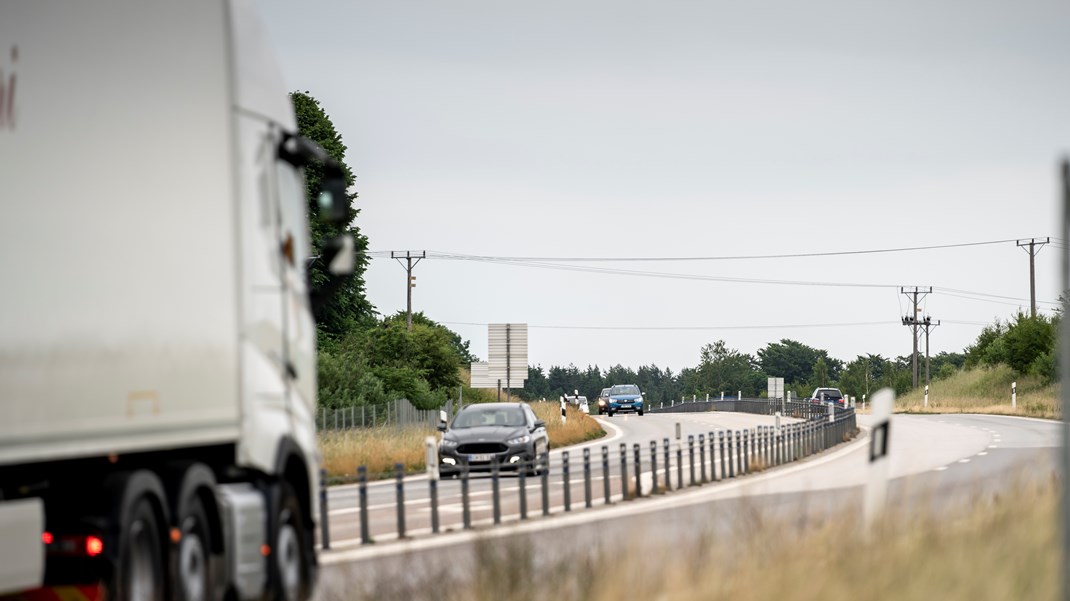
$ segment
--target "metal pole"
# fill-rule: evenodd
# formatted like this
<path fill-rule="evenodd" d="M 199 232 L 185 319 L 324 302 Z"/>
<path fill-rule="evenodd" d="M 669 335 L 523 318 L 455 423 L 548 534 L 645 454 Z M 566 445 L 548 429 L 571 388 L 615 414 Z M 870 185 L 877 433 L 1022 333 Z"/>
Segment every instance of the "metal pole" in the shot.
<path fill-rule="evenodd" d="M 1062 600 L 1070 601 L 1070 412 L 1065 408 L 1070 408 L 1070 386 L 1062 385 L 1060 395 L 1062 414 L 1062 446 L 1060 451 L 1062 468 L 1061 524 L 1062 528 Z M 1061 165 L 1061 188 L 1063 209 L 1062 230 L 1064 240 L 1070 238 L 1070 160 L 1064 159 Z M 1060 325 L 1059 364 L 1061 374 L 1070 374 L 1070 324 L 1064 315 Z M 1061 290 L 1070 289 L 1070 251 L 1063 249 L 1062 254 Z"/>
<path fill-rule="evenodd" d="M 397 522 L 398 535 L 398 539 L 404 539 L 406 531 L 404 500 L 404 464 L 400 463 L 395 463 L 396 481 Z"/>
<path fill-rule="evenodd" d="M 471 513 L 469 487 L 469 471 L 467 462 L 462 462 L 461 481 L 462 505 L 462 517 L 464 530 L 471 529 Z"/>
<path fill-rule="evenodd" d="M 700 433 L 698 436 L 698 441 L 699 461 L 701 478 L 700 483 L 707 483 L 705 453 L 705 435 Z"/>
<path fill-rule="evenodd" d="M 371 543 L 368 513 L 367 473 L 366 466 L 359 466 L 357 472 L 360 522 L 361 538 L 362 544 L 367 544 Z"/>
<path fill-rule="evenodd" d="M 550 515 L 549 504 L 549 456 L 548 451 L 543 453 L 543 468 L 540 473 L 541 491 L 542 515 L 546 516 Z"/>
<path fill-rule="evenodd" d="M 432 533 L 434 534 L 438 534 L 440 529 L 438 499 L 438 479 L 432 476 L 429 480 L 429 489 L 431 505 L 430 508 L 431 513 Z"/>
<path fill-rule="evenodd" d="M 493 523 L 496 525 L 501 523 L 500 487 L 500 468 L 498 459 L 496 457 L 492 462 L 492 507 Z"/>
<path fill-rule="evenodd" d="M 610 474 L 609 473 L 609 455 L 608 446 L 604 445 L 601 447 L 602 453 L 603 488 L 605 504 L 607 505 L 611 504 Z"/>
<path fill-rule="evenodd" d="M 696 482 L 695 459 L 694 446 L 695 440 L 694 435 L 689 434 L 688 437 L 689 471 L 690 481 L 690 486 L 695 486 Z"/>
<path fill-rule="evenodd" d="M 721 479 L 729 478 L 726 461 L 725 442 L 725 431 L 718 431 L 718 441 L 720 453 L 721 467 L 720 471 L 721 475 Z"/>
<path fill-rule="evenodd" d="M 569 456 L 569 451 L 562 451 L 562 472 L 564 501 L 564 512 L 571 512 L 570 483 Z"/>
<path fill-rule="evenodd" d="M 330 549 L 329 522 L 328 518 L 329 514 L 328 505 L 327 484 L 326 486 L 327 474 L 326 469 L 320 469 L 320 506 L 321 528 L 321 536 L 322 548 L 326 550 Z"/>
<path fill-rule="evenodd" d="M 583 455 L 584 483 L 585 507 L 590 509 L 592 505 L 591 467 L 590 462 L 590 448 L 583 448 Z"/>
<path fill-rule="evenodd" d="M 663 438 L 663 446 L 665 470 L 664 478 L 665 482 L 665 487 L 666 493 L 672 489 L 671 484 L 670 452 L 670 446 L 669 438 Z"/>
<path fill-rule="evenodd" d="M 651 472 L 652 474 L 652 485 L 651 494 L 657 494 L 658 492 L 657 458 L 657 448 L 656 441 L 652 440 L 650 442 Z"/>
<path fill-rule="evenodd" d="M 637 498 L 642 496 L 641 474 L 641 448 L 639 443 L 633 443 L 634 458 L 635 486 L 636 496 Z"/>
<path fill-rule="evenodd" d="M 627 447 L 626 443 L 620 443 L 620 458 L 621 480 L 622 500 L 628 500 L 629 496 L 628 491 L 628 480 L 627 457 Z"/>
<path fill-rule="evenodd" d="M 528 470 L 533 468 L 535 464 L 525 461 L 523 465 L 521 465 L 518 471 L 519 504 L 520 516 L 521 521 L 528 519 L 527 512 L 526 476 Z"/>

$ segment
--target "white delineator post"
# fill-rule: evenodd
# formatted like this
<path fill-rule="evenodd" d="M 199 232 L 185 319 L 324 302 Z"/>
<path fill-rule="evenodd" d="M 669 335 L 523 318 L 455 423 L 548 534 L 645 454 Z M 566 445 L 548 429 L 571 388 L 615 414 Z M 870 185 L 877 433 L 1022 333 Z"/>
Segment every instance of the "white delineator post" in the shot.
<path fill-rule="evenodd" d="M 426 462 L 426 470 L 428 477 L 432 480 L 439 480 L 439 473 L 437 451 L 437 442 L 436 438 L 432 436 L 428 436 L 425 440 L 426 454 L 425 458 Z"/>
<path fill-rule="evenodd" d="M 866 394 L 863 394 L 862 401 L 862 411 L 864 412 L 866 408 Z"/>
<path fill-rule="evenodd" d="M 1012 410 L 1016 412 L 1016 381 L 1012 383 Z"/>
<path fill-rule="evenodd" d="M 561 420 L 563 424 L 567 423 L 566 408 L 566 402 L 564 397 L 560 397 L 560 404 Z"/>
<path fill-rule="evenodd" d="M 929 385 L 926 385 L 924 391 L 924 408 L 928 408 L 929 389 Z"/>
<path fill-rule="evenodd" d="M 889 468 L 888 452 L 889 448 L 890 426 L 895 397 L 894 389 L 885 388 L 875 393 L 872 403 L 873 426 L 871 432 L 868 477 L 865 490 L 864 503 L 864 517 L 867 528 L 871 528 L 875 520 L 883 511 L 886 500 L 886 493 Z"/>

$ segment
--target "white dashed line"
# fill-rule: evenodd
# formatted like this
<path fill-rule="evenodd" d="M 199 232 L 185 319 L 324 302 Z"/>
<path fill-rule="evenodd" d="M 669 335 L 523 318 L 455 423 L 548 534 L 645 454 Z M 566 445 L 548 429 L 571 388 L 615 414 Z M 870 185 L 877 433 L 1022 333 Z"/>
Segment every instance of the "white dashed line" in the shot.
<path fill-rule="evenodd" d="M 979 456 L 985 456 L 989 453 L 987 451 L 983 451 L 976 454 Z"/>
<path fill-rule="evenodd" d="M 989 450 L 990 449 L 993 449 L 998 448 L 998 445 L 988 445 Z"/>
<path fill-rule="evenodd" d="M 968 458 L 963 458 L 965 459 L 961 459 L 957 462 L 961 464 L 968 463 L 972 460 Z"/>
<path fill-rule="evenodd" d="M 948 466 L 942 466 L 938 467 L 937 467 L 932 471 L 944 471 L 948 469 Z"/>

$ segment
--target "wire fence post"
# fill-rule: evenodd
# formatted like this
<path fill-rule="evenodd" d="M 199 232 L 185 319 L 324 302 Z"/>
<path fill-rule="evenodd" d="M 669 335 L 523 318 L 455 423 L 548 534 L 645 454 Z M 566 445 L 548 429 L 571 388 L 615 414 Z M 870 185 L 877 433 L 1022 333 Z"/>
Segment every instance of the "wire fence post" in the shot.
<path fill-rule="evenodd" d="M 699 482 L 703 484 L 707 482 L 705 456 L 705 435 L 700 433 L 698 436 L 698 445 L 701 480 Z"/>
<path fill-rule="evenodd" d="M 695 440 L 694 435 L 689 434 L 688 437 L 689 470 L 689 486 L 696 486 L 695 458 L 694 446 Z"/>
<path fill-rule="evenodd" d="M 571 512 L 570 501 L 571 503 L 571 497 L 569 458 L 569 451 L 562 451 L 562 472 L 564 501 L 564 512 Z"/>
<path fill-rule="evenodd" d="M 528 519 L 527 512 L 526 478 L 528 470 L 533 469 L 533 464 L 526 459 L 518 469 L 519 508 L 520 514 L 520 520 L 524 520 Z"/>
<path fill-rule="evenodd" d="M 657 454 L 657 446 L 656 441 L 652 440 L 650 442 L 651 472 L 652 476 L 652 485 L 651 494 L 658 494 Z"/>
<path fill-rule="evenodd" d="M 471 518 L 470 497 L 469 486 L 470 488 L 469 477 L 469 467 L 467 461 L 462 461 L 461 481 L 462 505 L 462 523 L 465 530 L 471 529 Z"/>
<path fill-rule="evenodd" d="M 666 492 L 672 490 L 671 481 L 670 440 L 666 436 L 663 440 L 664 466 L 665 473 L 664 476 Z"/>
<path fill-rule="evenodd" d="M 395 463 L 396 481 L 397 522 L 398 539 L 404 539 L 406 532 L 405 510 L 404 503 L 404 464 L 400 463 Z"/>
<path fill-rule="evenodd" d="M 540 472 L 541 494 L 542 516 L 550 516 L 549 497 L 549 453 L 547 451 L 543 453 L 543 466 Z"/>
<path fill-rule="evenodd" d="M 629 500 L 628 487 L 627 451 L 627 447 L 626 443 L 620 443 L 620 459 L 621 481 L 621 488 L 622 500 Z"/>
<path fill-rule="evenodd" d="M 634 460 L 635 482 L 635 493 L 637 498 L 642 496 L 641 471 L 641 448 L 639 443 L 633 443 Z"/>

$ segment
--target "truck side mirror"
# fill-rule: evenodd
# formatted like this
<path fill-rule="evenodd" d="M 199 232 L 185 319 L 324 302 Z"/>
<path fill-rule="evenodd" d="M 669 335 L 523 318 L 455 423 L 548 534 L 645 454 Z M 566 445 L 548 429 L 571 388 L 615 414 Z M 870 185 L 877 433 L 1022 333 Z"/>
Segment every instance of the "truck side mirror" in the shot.
<path fill-rule="evenodd" d="M 345 174 L 340 164 L 334 160 L 328 159 L 324 162 L 324 173 L 321 181 L 322 189 L 317 200 L 319 216 L 321 221 L 344 225 L 348 215 L 349 203 L 346 192 Z"/>

